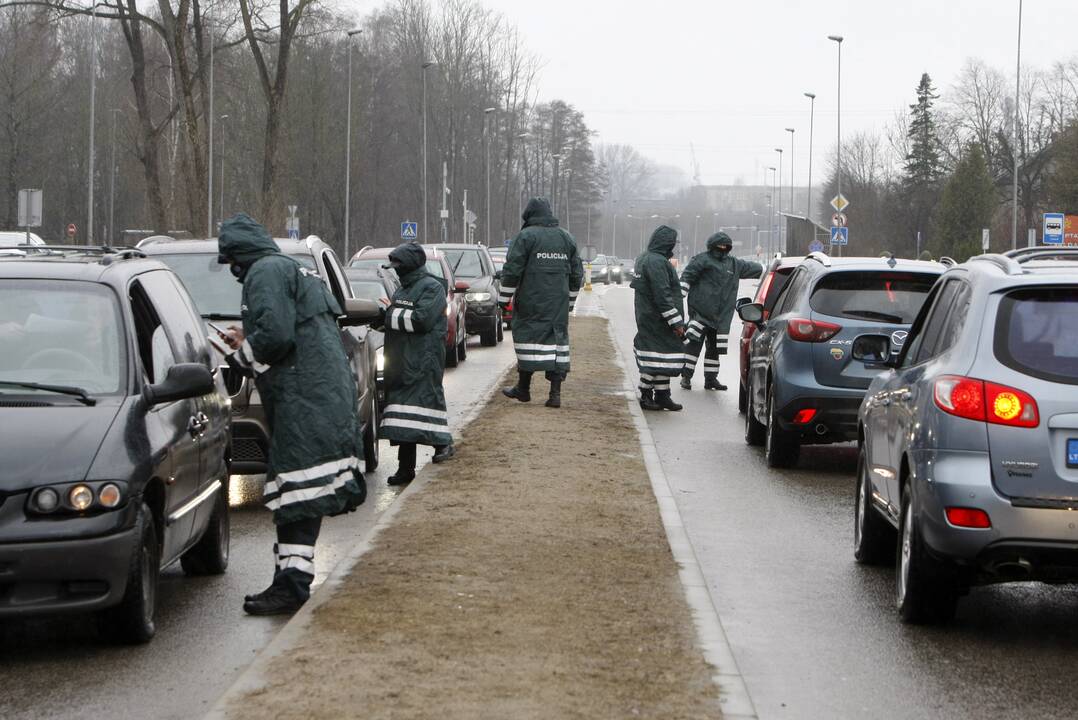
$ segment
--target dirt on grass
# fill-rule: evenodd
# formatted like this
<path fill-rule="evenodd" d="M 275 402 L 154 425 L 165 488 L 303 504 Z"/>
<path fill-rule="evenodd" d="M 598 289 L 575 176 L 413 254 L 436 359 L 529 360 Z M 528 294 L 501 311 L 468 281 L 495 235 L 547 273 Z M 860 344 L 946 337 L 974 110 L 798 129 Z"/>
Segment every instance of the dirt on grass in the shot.
<path fill-rule="evenodd" d="M 547 384 L 537 374 L 530 405 L 496 396 L 458 440 L 458 455 L 449 463 L 425 468 L 431 483 L 405 500 L 393 524 L 383 531 L 329 600 L 317 608 L 302 642 L 271 662 L 268 685 L 231 704 L 228 717 L 238 720 L 273 718 L 719 718 L 718 692 L 695 640 L 694 628 L 643 463 L 637 433 L 626 404 L 622 374 L 603 318 L 576 318 L 572 325 L 572 366 L 559 411 L 543 407 Z"/>

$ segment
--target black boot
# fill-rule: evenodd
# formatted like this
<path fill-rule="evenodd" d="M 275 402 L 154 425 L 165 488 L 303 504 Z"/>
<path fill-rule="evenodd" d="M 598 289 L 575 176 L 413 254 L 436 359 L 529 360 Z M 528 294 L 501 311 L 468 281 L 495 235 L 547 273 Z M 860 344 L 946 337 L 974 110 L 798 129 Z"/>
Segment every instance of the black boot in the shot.
<path fill-rule="evenodd" d="M 289 614 L 293 614 L 301 608 L 305 601 L 300 599 L 287 588 L 279 585 L 273 585 L 263 593 L 245 602 L 243 608 L 246 613 L 259 616 Z"/>
<path fill-rule="evenodd" d="M 671 411 L 681 411 L 684 407 L 672 400 L 670 390 L 655 391 L 655 403 L 659 409 L 663 409 Z"/>
<path fill-rule="evenodd" d="M 453 444 L 435 447 L 435 452 L 432 458 L 432 462 L 436 463 L 436 464 L 444 462 L 455 456 L 455 448 Z"/>
<path fill-rule="evenodd" d="M 681 387 L 686 390 L 691 390 L 692 386 L 691 382 L 692 374 L 686 372 L 682 374 L 680 382 Z"/>
<path fill-rule="evenodd" d="M 531 402 L 530 388 L 532 372 L 518 371 L 518 382 L 516 386 L 502 389 L 502 394 L 509 398 L 518 400 L 521 402 Z"/>
<path fill-rule="evenodd" d="M 244 600 L 248 602 L 259 600 L 265 596 L 269 593 L 274 589 L 274 583 L 270 583 L 272 584 L 264 590 L 258 593 L 245 595 Z"/>
<path fill-rule="evenodd" d="M 662 406 L 658 405 L 655 400 L 655 392 L 651 389 L 641 389 L 640 407 L 644 410 L 649 411 L 657 411 L 662 410 Z"/>
<path fill-rule="evenodd" d="M 390 476 L 387 480 L 387 484 L 390 486 L 399 486 L 406 485 L 413 481 L 416 476 L 414 470 L 398 469 L 396 473 Z"/>
<path fill-rule="evenodd" d="M 707 373 L 705 376 L 705 381 L 704 390 L 713 390 L 724 391 L 728 389 L 727 387 L 719 382 L 717 378 L 717 373 Z"/>
<path fill-rule="evenodd" d="M 551 379 L 549 397 L 545 404 L 546 407 L 557 408 L 561 408 L 561 389 L 562 379 Z"/>

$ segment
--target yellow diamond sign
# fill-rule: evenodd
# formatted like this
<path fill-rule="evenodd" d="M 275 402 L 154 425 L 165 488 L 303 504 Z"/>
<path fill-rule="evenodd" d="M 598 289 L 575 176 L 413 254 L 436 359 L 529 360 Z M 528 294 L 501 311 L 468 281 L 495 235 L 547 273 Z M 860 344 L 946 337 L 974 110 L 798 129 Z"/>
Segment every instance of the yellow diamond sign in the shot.
<path fill-rule="evenodd" d="M 849 202 L 844 195 L 840 194 L 831 200 L 830 204 L 837 212 L 841 213 L 849 206 Z"/>

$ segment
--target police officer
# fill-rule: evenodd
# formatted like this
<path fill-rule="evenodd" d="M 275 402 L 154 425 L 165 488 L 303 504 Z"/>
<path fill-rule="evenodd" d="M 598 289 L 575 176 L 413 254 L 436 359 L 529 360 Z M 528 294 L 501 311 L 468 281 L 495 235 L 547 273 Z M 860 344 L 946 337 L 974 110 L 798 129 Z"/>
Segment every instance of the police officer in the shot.
<path fill-rule="evenodd" d="M 389 485 L 404 485 L 415 479 L 417 444 L 435 447 L 433 462 L 439 463 L 452 458 L 455 452 L 449 428 L 443 385 L 445 361 L 445 337 L 447 332 L 446 289 L 438 279 L 426 272 L 426 255 L 421 245 L 411 242 L 400 245 L 390 253 L 387 267 L 395 269 L 402 285 L 395 293 L 385 315 L 384 382 L 386 401 L 381 428 L 381 437 L 398 446 L 398 469 L 388 480 Z"/>
<path fill-rule="evenodd" d="M 702 347 L 706 344 L 704 365 L 706 390 L 727 390 L 718 380 L 720 357 L 728 353 L 729 331 L 740 279 L 760 277 L 763 269 L 759 263 L 739 259 L 730 254 L 733 246 L 731 238 L 725 232 L 717 232 L 706 241 L 706 252 L 694 256 L 681 275 L 681 287 L 688 297 L 688 309 L 690 317 L 685 336 L 685 360 L 680 387 L 691 390 L 691 380 Z"/>
<path fill-rule="evenodd" d="M 569 233 L 559 227 L 548 202 L 540 197 L 530 200 L 523 214 L 523 228 L 511 242 L 502 276 L 499 302 L 504 309 L 512 301 L 514 305 L 513 335 L 518 364 L 518 380 L 516 385 L 502 390 L 504 396 L 529 403 L 531 379 L 534 372 L 543 372 L 551 385 L 546 407 L 561 407 L 561 387 L 570 369 L 570 346 L 568 328 L 568 315 L 575 303 L 583 277 L 583 266 L 578 254 L 575 241 Z"/>
<path fill-rule="evenodd" d="M 635 260 L 635 278 L 630 285 L 635 291 L 635 312 L 638 331 L 634 340 L 634 351 L 640 376 L 640 408 L 651 411 L 665 410 L 680 411 L 683 407 L 671 399 L 670 378 L 679 375 L 685 366 L 683 339 L 685 335 L 684 319 L 682 314 L 683 298 L 676 272 L 670 261 L 677 241 L 677 230 L 663 224 L 652 233 L 647 250 Z"/>
<path fill-rule="evenodd" d="M 227 264 L 242 286 L 242 329 L 232 327 L 223 338 L 233 350 L 228 362 L 254 377 L 271 434 L 264 497 L 277 528 L 276 571 L 268 589 L 245 598 L 244 611 L 254 615 L 293 614 L 309 597 L 314 574 L 315 545 L 323 517 L 349 512 L 365 501 L 366 485 L 359 468 L 360 433 L 357 412 L 357 389 L 340 336 L 337 319 L 343 311 L 317 274 L 281 252 L 264 228 L 244 213 L 223 222 L 219 239 L 219 262 Z"/>

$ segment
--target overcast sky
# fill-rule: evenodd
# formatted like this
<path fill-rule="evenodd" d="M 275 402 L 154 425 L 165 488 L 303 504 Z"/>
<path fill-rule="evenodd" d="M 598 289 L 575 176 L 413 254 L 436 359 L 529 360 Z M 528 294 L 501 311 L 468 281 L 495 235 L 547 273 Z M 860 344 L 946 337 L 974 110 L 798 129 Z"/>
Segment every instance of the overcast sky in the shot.
<path fill-rule="evenodd" d="M 543 58 L 540 99 L 562 98 L 582 110 L 601 141 L 631 144 L 656 161 L 690 169 L 689 143 L 694 143 L 703 183 L 761 182 L 765 167 L 776 163 L 775 147 L 786 148 L 784 178 L 789 182 L 789 127 L 795 127 L 795 169 L 799 184 L 805 183 L 808 157 L 809 101 L 802 93 L 816 92 L 814 180 L 818 181 L 836 137 L 836 44 L 826 39 L 832 34 L 845 36 L 842 49 L 842 134 L 882 126 L 912 101 L 921 73 L 928 71 L 943 94 L 968 57 L 978 57 L 1014 76 L 1018 0 L 594 0 L 483 0 L 484 5 L 502 12 L 519 27 L 528 46 Z M 1044 67 L 1078 55 L 1078 37 L 1071 29 L 1078 25 L 1078 0 L 1025 0 L 1023 30 L 1023 66 Z M 367 0 L 350 0 L 359 10 L 384 4 Z"/>

